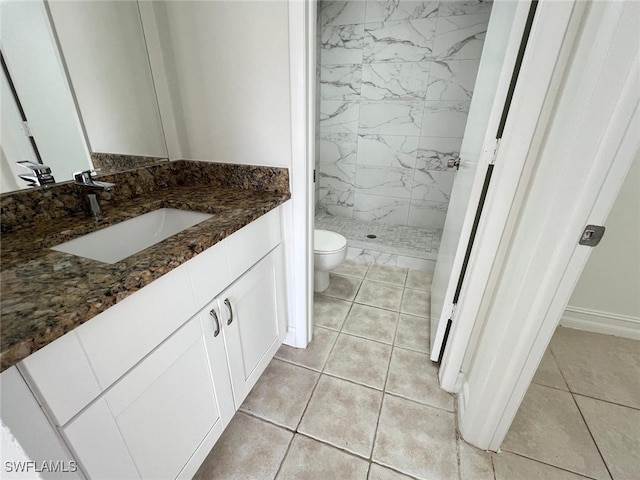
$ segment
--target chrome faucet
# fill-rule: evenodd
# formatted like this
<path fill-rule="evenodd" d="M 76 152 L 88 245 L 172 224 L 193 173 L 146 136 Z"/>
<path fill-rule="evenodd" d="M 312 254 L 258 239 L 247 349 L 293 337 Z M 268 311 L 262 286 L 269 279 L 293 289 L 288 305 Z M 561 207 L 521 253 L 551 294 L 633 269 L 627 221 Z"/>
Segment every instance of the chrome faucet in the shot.
<path fill-rule="evenodd" d="M 73 174 L 75 184 L 81 188 L 81 198 L 85 212 L 90 216 L 97 220 L 102 219 L 102 212 L 98 200 L 97 191 L 111 191 L 115 186 L 115 184 L 106 182 L 94 181 L 92 175 L 97 172 L 90 170 L 78 172 Z"/>
<path fill-rule="evenodd" d="M 51 168 L 46 165 L 41 164 L 28 161 L 18 161 L 17 164 L 25 168 L 30 170 L 30 172 L 25 174 L 19 174 L 18 176 L 22 179 L 28 182 L 28 186 L 39 186 L 53 184 L 56 182 L 51 172 Z"/>

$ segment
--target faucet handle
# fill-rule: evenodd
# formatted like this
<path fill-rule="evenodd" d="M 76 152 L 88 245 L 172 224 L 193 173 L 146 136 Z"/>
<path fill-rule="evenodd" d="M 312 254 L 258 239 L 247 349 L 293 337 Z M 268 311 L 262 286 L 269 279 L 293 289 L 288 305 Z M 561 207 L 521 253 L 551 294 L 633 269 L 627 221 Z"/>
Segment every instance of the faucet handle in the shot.
<path fill-rule="evenodd" d="M 73 177 L 76 183 L 84 184 L 88 184 L 92 183 L 92 176 L 96 172 L 92 170 L 83 170 L 85 171 L 75 172 L 73 173 Z"/>

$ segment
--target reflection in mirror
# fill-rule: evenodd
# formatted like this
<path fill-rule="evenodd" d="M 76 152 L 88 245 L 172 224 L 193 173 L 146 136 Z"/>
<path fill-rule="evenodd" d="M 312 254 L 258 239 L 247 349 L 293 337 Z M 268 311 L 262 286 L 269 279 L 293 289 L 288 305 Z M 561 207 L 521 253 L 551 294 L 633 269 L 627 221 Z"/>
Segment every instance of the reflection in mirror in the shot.
<path fill-rule="evenodd" d="M 49 166 L 57 182 L 71 180 L 74 172 L 94 167 L 114 171 L 156 162 L 168 157 L 138 5 L 136 0 L 86 2 L 55 0 L 0 0 L 3 54 L 43 163 Z M 5 119 L 12 111 L 6 99 L 5 78 L 2 80 L 2 143 L 1 160 L 2 192 L 27 187 L 27 183 L 15 175 L 27 172 L 15 164 L 21 160 L 37 160 L 37 154 L 28 156 L 26 147 L 30 142 L 19 119 L 12 129 L 14 138 L 22 129 L 22 149 L 5 147 Z"/>
<path fill-rule="evenodd" d="M 16 175 L 28 172 L 17 165 L 18 161 L 40 161 L 31 144 L 32 135 L 42 162 L 49 166 L 57 181 L 69 180 L 73 171 L 90 168 L 89 150 L 84 137 L 78 115 L 58 50 L 53 40 L 53 34 L 43 1 L 21 1 L 1 0 L 0 5 L 0 25 L 2 54 L 27 122 L 26 126 L 20 114 L 20 108 L 12 97 L 8 79 L 3 72 L 1 105 L 2 113 L 2 190 L 13 187 L 26 188 L 29 184 Z"/>

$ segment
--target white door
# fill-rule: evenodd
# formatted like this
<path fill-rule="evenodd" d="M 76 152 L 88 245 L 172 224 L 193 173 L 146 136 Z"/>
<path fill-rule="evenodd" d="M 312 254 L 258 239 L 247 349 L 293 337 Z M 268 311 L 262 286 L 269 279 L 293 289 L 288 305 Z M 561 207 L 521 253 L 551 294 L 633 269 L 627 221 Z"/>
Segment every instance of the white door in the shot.
<path fill-rule="evenodd" d="M 531 2 L 495 1 L 493 6 L 460 154 L 460 163 L 451 194 L 431 290 L 431 361 L 439 361 L 442 353 L 448 324 L 451 319 L 459 285 L 464 274 L 465 262 L 472 240 L 476 218 L 482 206 L 483 191 L 488 186 L 495 152 L 498 146 L 498 134 L 518 59 L 523 36 L 527 30 L 527 20 L 530 16 Z"/>

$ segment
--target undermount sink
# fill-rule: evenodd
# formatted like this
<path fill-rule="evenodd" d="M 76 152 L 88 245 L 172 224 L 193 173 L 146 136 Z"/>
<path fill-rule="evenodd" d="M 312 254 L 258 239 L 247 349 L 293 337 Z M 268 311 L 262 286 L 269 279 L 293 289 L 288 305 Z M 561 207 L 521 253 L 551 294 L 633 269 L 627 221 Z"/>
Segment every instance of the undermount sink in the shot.
<path fill-rule="evenodd" d="M 168 208 L 162 208 L 88 234 L 52 247 L 54 250 L 111 264 L 116 263 L 159 242 L 181 231 L 213 217 L 212 214 Z"/>

